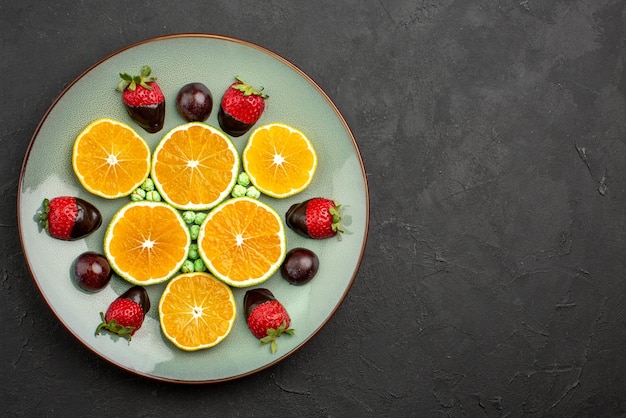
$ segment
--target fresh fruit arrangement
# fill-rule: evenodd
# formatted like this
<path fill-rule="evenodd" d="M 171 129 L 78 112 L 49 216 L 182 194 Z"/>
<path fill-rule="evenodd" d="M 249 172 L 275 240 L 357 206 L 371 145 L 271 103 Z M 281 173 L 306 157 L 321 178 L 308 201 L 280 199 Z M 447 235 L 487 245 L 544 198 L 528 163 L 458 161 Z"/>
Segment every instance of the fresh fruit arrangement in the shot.
<path fill-rule="evenodd" d="M 278 350 L 277 339 L 284 334 L 295 335 L 287 309 L 268 288 L 251 288 L 266 282 L 278 271 L 289 284 L 304 286 L 318 275 L 320 260 L 312 249 L 301 247 L 288 249 L 286 226 L 301 236 L 317 240 L 341 235 L 342 208 L 332 199 L 317 197 L 292 205 L 286 213 L 280 214 L 272 207 L 271 200 L 291 197 L 305 190 L 314 179 L 318 158 L 312 141 L 299 129 L 281 122 L 264 123 L 252 131 L 240 156 L 232 138 L 244 135 L 261 119 L 268 96 L 237 78 L 224 92 L 217 117 L 221 130 L 206 123 L 213 107 L 212 93 L 207 86 L 199 82 L 188 82 L 177 91 L 176 106 L 181 123 L 164 134 L 153 150 L 131 125 L 109 118 L 99 118 L 87 125 L 76 137 L 72 151 L 72 169 L 87 192 L 106 199 L 128 198 L 109 221 L 104 234 L 102 253 L 87 250 L 75 259 L 72 274 L 75 284 L 89 294 L 104 289 L 116 275 L 133 286 L 111 302 L 96 329 L 96 336 L 105 331 L 129 340 L 139 330 L 151 306 L 146 287 L 165 282 L 158 306 L 158 317 L 162 335 L 177 348 L 188 352 L 214 347 L 230 334 L 237 316 L 237 303 L 231 288 L 248 288 L 242 300 L 246 323 L 251 335 L 270 347 L 272 354 Z M 138 77 L 121 73 L 120 89 L 125 110 L 135 123 L 151 135 L 164 128 L 165 97 L 149 66 L 143 66 Z M 63 240 L 76 240 L 87 236 L 102 225 L 102 216 L 94 205 L 78 197 L 60 196 L 50 200 L 45 199 L 38 220 L 51 236 Z"/>

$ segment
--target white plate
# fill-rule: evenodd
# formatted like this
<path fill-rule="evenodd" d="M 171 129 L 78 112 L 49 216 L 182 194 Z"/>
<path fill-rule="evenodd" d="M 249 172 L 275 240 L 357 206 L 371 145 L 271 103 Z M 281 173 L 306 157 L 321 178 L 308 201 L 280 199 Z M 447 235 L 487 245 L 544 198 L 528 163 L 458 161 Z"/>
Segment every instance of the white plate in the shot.
<path fill-rule="evenodd" d="M 295 66 L 274 53 L 251 43 L 221 36 L 201 34 L 181 34 L 150 39 L 127 47 L 105 58 L 91 67 L 67 87 L 52 105 L 41 121 L 31 141 L 22 166 L 18 199 L 18 220 L 23 249 L 30 272 L 45 301 L 65 327 L 82 343 L 99 356 L 128 371 L 157 380 L 191 383 L 207 383 L 233 379 L 259 371 L 277 363 L 298 350 L 320 330 L 337 310 L 352 286 L 365 249 L 369 218 L 368 188 L 362 160 L 352 133 L 334 104 L 315 82 Z M 184 122 L 175 109 L 175 98 L 179 88 L 189 82 L 202 82 L 211 89 L 215 105 L 207 123 L 218 127 L 217 111 L 222 93 L 236 76 L 240 76 L 252 85 L 264 87 L 269 97 L 266 110 L 257 125 L 272 122 L 283 122 L 298 128 L 311 139 L 320 159 L 313 183 L 304 191 L 288 199 L 261 198 L 283 216 L 291 204 L 316 196 L 333 198 L 343 205 L 349 232 L 342 239 L 312 240 L 303 238 L 287 229 L 287 249 L 303 246 L 312 249 L 320 257 L 320 270 L 312 282 L 302 286 L 289 285 L 278 272 L 260 287 L 268 287 L 289 311 L 296 335 L 280 337 L 278 353 L 272 354 L 268 346 L 262 346 L 247 329 L 242 308 L 245 289 L 233 289 L 239 310 L 232 333 L 219 345 L 203 351 L 190 353 L 181 351 L 165 340 L 160 331 L 157 308 L 163 285 L 148 287 L 152 307 L 142 327 L 129 343 L 106 334 L 95 337 L 94 331 L 109 303 L 131 285 L 115 275 L 107 288 L 95 294 L 80 291 L 69 274 L 75 258 L 86 250 L 101 252 L 104 231 L 112 216 L 129 199 L 105 200 L 85 191 L 74 175 L 71 164 L 71 151 L 75 137 L 90 122 L 101 117 L 110 117 L 130 124 L 144 137 L 152 149 L 168 130 Z M 34 219 L 44 199 L 60 195 L 74 195 L 90 201 L 99 208 L 103 216 L 103 227 L 85 239 L 70 242 L 55 240 L 39 229 Z M 166 118 L 163 130 L 154 134 L 147 134 L 127 116 L 116 88 L 120 72 L 137 73 L 143 65 L 150 65 L 166 97 Z M 232 139 L 241 153 L 248 134 Z"/>

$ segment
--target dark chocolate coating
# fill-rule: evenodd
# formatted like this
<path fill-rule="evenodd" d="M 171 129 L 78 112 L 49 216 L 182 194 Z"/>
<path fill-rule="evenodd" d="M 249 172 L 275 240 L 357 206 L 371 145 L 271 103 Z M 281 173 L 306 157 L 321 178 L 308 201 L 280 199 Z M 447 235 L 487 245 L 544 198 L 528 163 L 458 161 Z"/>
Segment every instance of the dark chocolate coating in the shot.
<path fill-rule="evenodd" d="M 135 285 L 122 294 L 117 298 L 124 299 L 128 299 L 133 301 L 140 305 L 144 314 L 147 314 L 149 310 L 151 305 L 148 294 L 144 287 L 137 285 Z"/>
<path fill-rule="evenodd" d="M 244 308 L 246 320 L 247 320 L 252 310 L 263 303 L 270 301 L 276 300 L 274 296 L 270 290 L 263 288 L 259 288 L 253 289 L 247 291 L 244 297 Z"/>
<path fill-rule="evenodd" d="M 226 112 L 225 112 L 221 106 L 220 107 L 218 113 L 218 121 L 220 126 L 224 132 L 234 137 L 238 137 L 244 134 L 249 131 L 253 124 L 244 123 L 236 119 Z"/>
<path fill-rule="evenodd" d="M 159 131 L 163 128 L 165 116 L 165 102 L 162 102 L 157 105 L 147 106 L 133 106 L 125 105 L 128 115 L 144 129 L 149 133 L 155 133 Z"/>
<path fill-rule="evenodd" d="M 80 198 L 75 198 L 77 209 L 77 216 L 71 231 L 70 238 L 74 240 L 82 238 L 98 229 L 102 223 L 102 216 L 98 209 L 92 204 Z"/>
<path fill-rule="evenodd" d="M 302 285 L 307 283 L 315 277 L 319 268 L 319 259 L 315 253 L 309 249 L 298 247 L 290 250 L 286 255 L 285 259 L 281 265 L 280 270 L 282 277 L 290 283 L 296 285 Z"/>
<path fill-rule="evenodd" d="M 113 272 L 108 261 L 105 256 L 94 251 L 86 251 L 77 257 L 73 265 L 73 275 L 76 282 L 80 288 L 88 292 L 97 292 L 101 290 L 110 282 Z"/>
<path fill-rule="evenodd" d="M 213 99 L 212 94 L 208 88 L 204 84 L 196 82 L 186 84 L 180 89 L 176 98 L 176 105 L 178 112 L 185 121 L 190 122 L 198 121 L 203 122 L 209 117 L 213 107 Z"/>
<path fill-rule="evenodd" d="M 310 237 L 307 226 L 306 219 L 306 212 L 309 200 L 303 202 L 294 204 L 290 207 L 286 213 L 285 217 L 286 225 L 290 228 L 295 232 L 305 237 Z"/>

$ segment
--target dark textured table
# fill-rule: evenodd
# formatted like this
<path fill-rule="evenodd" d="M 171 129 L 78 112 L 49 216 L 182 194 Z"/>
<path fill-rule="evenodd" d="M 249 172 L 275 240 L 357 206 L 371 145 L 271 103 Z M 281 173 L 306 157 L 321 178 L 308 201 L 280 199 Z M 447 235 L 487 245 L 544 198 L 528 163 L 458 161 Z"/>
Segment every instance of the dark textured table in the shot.
<path fill-rule="evenodd" d="M 77 2 L 73 1 L 38 2 L 33 0 L 0 4 L 1 142 L 0 224 L 1 248 L 0 404 L 7 416 L 275 416 L 279 417 L 416 416 L 624 416 L 626 412 L 626 217 L 626 123 L 624 102 L 626 89 L 626 3 L 619 0 L 382 1 L 318 2 L 292 1 Z M 333 99 L 355 134 L 368 173 L 371 207 L 369 238 L 362 265 L 349 295 L 327 326 L 297 353 L 273 367 L 243 379 L 212 385 L 169 384 L 132 375 L 102 360 L 77 342 L 52 314 L 29 275 L 21 249 L 16 213 L 20 165 L 37 124 L 59 93 L 89 66 L 126 45 L 157 36 L 185 32 L 213 33 L 250 41 L 276 52 L 309 74 Z"/>

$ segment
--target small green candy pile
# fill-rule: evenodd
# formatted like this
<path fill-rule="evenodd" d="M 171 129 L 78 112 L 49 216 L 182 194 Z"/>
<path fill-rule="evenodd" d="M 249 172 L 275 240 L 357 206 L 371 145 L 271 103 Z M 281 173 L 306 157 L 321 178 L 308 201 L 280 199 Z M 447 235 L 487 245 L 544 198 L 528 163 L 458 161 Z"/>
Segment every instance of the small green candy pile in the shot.
<path fill-rule="evenodd" d="M 188 226 L 192 242 L 190 245 L 187 259 L 183 264 L 181 268 L 181 273 L 202 272 L 208 270 L 204 262 L 200 257 L 198 250 L 197 238 L 200 230 L 200 226 L 208 214 L 204 212 L 183 211 L 182 214 L 183 219 Z"/>
<path fill-rule="evenodd" d="M 158 202 L 162 200 L 161 196 L 156 189 L 153 180 L 149 177 L 130 195 L 131 201 L 144 201 L 142 200 Z"/>
<path fill-rule="evenodd" d="M 260 192 L 257 188 L 250 184 L 249 176 L 244 172 L 242 172 L 238 175 L 236 183 L 231 192 L 231 196 L 235 198 L 240 197 L 246 196 L 257 200 L 260 196 Z"/>

